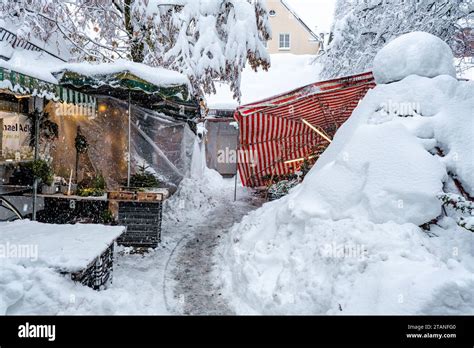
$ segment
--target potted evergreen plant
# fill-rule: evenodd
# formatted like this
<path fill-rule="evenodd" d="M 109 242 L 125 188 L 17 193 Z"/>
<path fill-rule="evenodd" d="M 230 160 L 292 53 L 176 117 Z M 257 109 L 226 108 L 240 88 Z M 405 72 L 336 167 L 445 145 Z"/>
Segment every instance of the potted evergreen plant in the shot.
<path fill-rule="evenodd" d="M 44 194 L 56 194 L 56 187 L 54 184 L 54 175 L 52 169 L 50 165 L 47 161 L 42 159 L 39 159 L 32 162 L 32 170 L 33 176 L 39 180 L 41 184 L 41 192 Z"/>

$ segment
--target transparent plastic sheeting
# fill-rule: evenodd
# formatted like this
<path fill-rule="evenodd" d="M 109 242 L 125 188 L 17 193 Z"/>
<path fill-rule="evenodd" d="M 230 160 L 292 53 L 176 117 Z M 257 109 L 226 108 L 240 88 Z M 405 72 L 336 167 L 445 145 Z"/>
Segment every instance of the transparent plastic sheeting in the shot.
<path fill-rule="evenodd" d="M 155 112 L 144 108 L 132 106 L 132 168 L 136 169 L 143 164 L 149 166 L 149 170 L 154 172 L 158 177 L 160 181 L 165 183 L 171 189 L 176 188 L 183 178 L 189 175 L 193 150 L 193 146 L 195 139 L 195 134 L 185 122 L 178 121 L 161 113 Z"/>
<path fill-rule="evenodd" d="M 89 144 L 88 152 L 81 157 L 79 168 L 79 182 L 90 173 L 101 173 L 107 182 L 108 189 L 116 189 L 126 184 L 127 175 L 128 141 L 128 102 L 109 97 L 99 97 L 98 102 L 98 112 L 96 118 L 89 118 L 77 116 L 63 117 L 56 115 L 55 110 L 49 107 L 52 120 L 58 124 L 60 137 L 55 142 L 51 150 L 56 173 L 63 177 L 68 178 L 71 170 L 75 165 L 75 151 L 74 142 L 77 132 L 77 127 L 80 126 L 81 132 L 86 138 Z M 172 191 L 189 173 L 194 139 L 195 135 L 186 123 L 160 113 L 132 105 L 131 142 L 132 149 L 131 164 L 132 174 L 136 172 L 141 165 L 149 166 L 148 171 L 154 172 L 162 183 Z"/>

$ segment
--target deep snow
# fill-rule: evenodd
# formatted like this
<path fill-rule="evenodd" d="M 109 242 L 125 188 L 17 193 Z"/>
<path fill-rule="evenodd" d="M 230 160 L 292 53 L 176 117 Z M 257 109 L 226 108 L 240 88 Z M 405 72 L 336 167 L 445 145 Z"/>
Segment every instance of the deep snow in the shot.
<path fill-rule="evenodd" d="M 244 215 L 259 204 L 240 183 L 237 188 L 237 202 L 233 201 L 234 179 L 224 179 L 216 172 L 206 168 L 199 174 L 183 180 L 176 194 L 165 202 L 162 229 L 162 242 L 157 249 L 141 254 L 132 253 L 132 248 L 116 247 L 112 284 L 106 290 L 96 291 L 76 283 L 59 273 L 50 262 L 79 266 L 86 256 L 100 252 L 102 240 L 115 237 L 118 227 L 108 227 L 97 225 L 50 225 L 42 224 L 44 239 L 37 237 L 36 242 L 48 243 L 47 253 L 43 254 L 40 247 L 35 262 L 25 258 L 16 263 L 0 254 L 0 315 L 37 314 L 45 315 L 68 314 L 108 315 L 121 314 L 188 314 L 192 313 L 207 314 L 225 314 L 232 311 L 220 295 L 219 284 L 210 276 L 213 265 L 213 254 L 221 235 Z M 0 252 L 5 242 L 32 243 L 36 241 L 27 235 L 34 223 L 26 221 L 11 223 L 0 223 L 0 232 L 5 232 L 6 226 L 19 226 L 16 230 L 11 229 L 0 241 Z M 83 255 L 73 248 L 88 242 L 93 242 L 95 250 L 89 250 Z M 58 237 L 58 232 L 71 237 L 70 242 Z M 206 157 L 201 153 L 195 153 L 195 162 Z M 21 230 L 23 239 L 11 235 Z"/>
<path fill-rule="evenodd" d="M 63 226 L 46 224 L 34 222 L 26 220 L 11 222 L 0 222 L 0 245 L 27 246 L 34 246 L 37 250 L 37 257 L 32 258 L 28 257 L 8 257 L 7 259 L 26 266 L 32 266 L 42 265 L 64 271 L 75 272 L 86 268 L 96 257 L 107 249 L 109 245 L 125 231 L 125 228 L 121 226 L 96 226 L 93 231 L 88 225 L 80 224 Z"/>
<path fill-rule="evenodd" d="M 430 78 L 421 75 L 444 72 L 444 67 L 431 66 L 429 73 L 416 62 L 396 76 L 397 82 L 379 85 L 365 96 L 346 123 L 340 128 L 331 144 L 301 184 L 280 200 L 265 204 L 262 208 L 251 213 L 230 231 L 219 248 L 215 277 L 224 280 L 226 297 L 237 313 L 284 314 L 354 314 L 474 314 L 474 248 L 474 233 L 456 225 L 454 217 L 443 217 L 428 232 L 418 227 L 439 217 L 443 211 L 437 195 L 442 191 L 459 193 L 452 181 L 457 178 L 469 194 L 473 195 L 474 125 L 474 81 L 462 82 L 446 74 Z M 416 53 L 411 41 L 415 36 L 399 38 L 408 45 L 399 48 L 393 65 L 410 63 L 404 52 L 412 58 Z M 379 59 L 375 68 L 391 70 L 391 60 Z M 438 47 L 435 57 L 444 57 L 444 47 Z M 388 82 L 396 75 L 388 73 Z M 447 62 L 442 59 L 437 63 L 442 66 Z"/>
<path fill-rule="evenodd" d="M 435 77 L 441 75 L 448 75 L 456 78 L 456 70 L 453 65 L 454 57 L 450 47 L 441 39 L 431 34 L 424 32 L 411 32 L 400 36 L 391 41 L 377 53 L 374 60 L 373 67 L 373 73 L 377 84 L 383 84 L 401 80 L 405 77 L 415 74 L 419 76 L 430 77 Z"/>

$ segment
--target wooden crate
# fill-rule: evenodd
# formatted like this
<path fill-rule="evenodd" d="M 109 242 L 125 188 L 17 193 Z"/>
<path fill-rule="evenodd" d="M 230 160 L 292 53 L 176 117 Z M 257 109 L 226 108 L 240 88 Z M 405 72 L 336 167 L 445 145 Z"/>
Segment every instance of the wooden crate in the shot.
<path fill-rule="evenodd" d="M 110 191 L 112 192 L 108 192 L 108 199 L 113 200 L 134 200 L 136 199 L 136 195 L 135 192 L 129 191 Z"/>
<path fill-rule="evenodd" d="M 137 200 L 140 201 L 146 202 L 149 201 L 162 201 L 163 199 L 163 195 L 162 193 L 148 192 L 137 192 Z"/>

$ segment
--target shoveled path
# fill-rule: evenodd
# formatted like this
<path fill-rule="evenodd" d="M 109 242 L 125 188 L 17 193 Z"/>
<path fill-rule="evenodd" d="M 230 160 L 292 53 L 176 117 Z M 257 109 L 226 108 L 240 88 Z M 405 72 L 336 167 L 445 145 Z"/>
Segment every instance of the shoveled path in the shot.
<path fill-rule="evenodd" d="M 211 274 L 214 265 L 213 254 L 225 231 L 241 220 L 244 215 L 259 207 L 262 203 L 259 199 L 248 196 L 239 201 L 221 204 L 203 219 L 203 223 L 193 226 L 175 253 L 171 274 L 175 282 L 173 293 L 176 313 L 190 315 L 224 315 L 233 313 L 222 296 L 218 287 L 214 284 Z"/>

